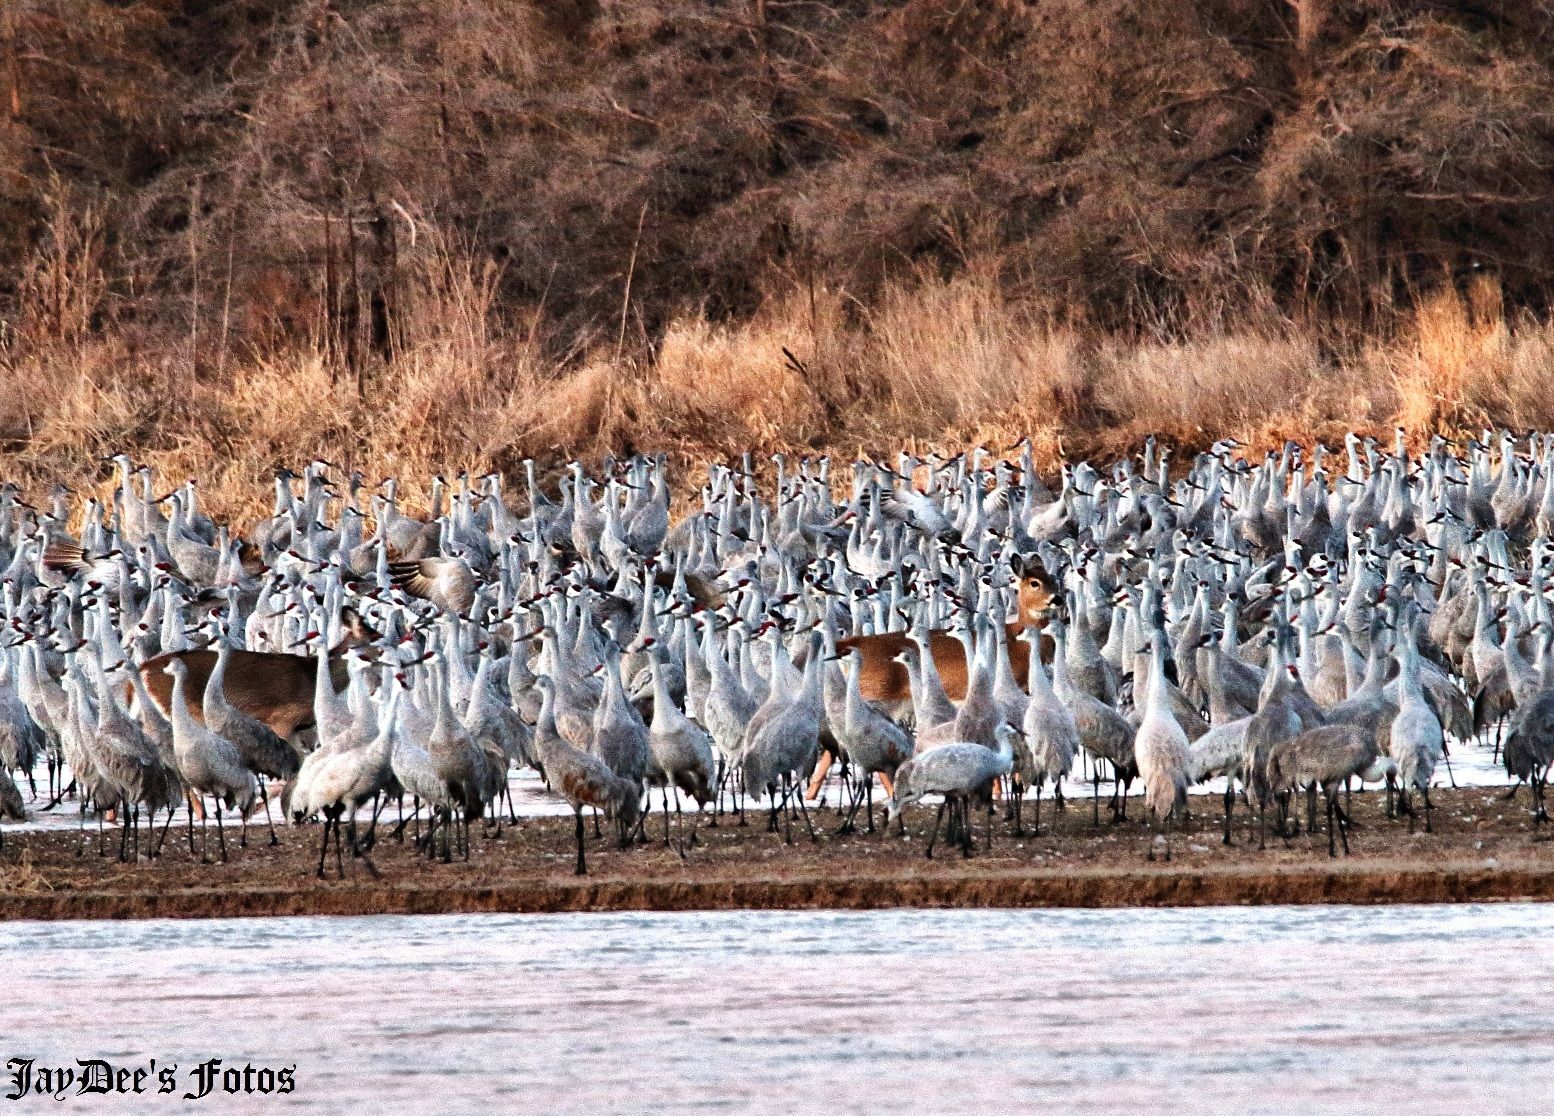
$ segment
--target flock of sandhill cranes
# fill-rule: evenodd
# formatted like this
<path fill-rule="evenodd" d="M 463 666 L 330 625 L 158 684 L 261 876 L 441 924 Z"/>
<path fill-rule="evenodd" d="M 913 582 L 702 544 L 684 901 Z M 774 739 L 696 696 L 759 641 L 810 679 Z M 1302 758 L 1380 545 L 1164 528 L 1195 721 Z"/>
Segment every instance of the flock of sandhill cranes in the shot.
<path fill-rule="evenodd" d="M 110 501 L 87 500 L 78 519 L 63 487 L 46 510 L 0 488 L 0 766 L 30 786 L 36 810 L 72 803 L 120 825 L 119 856 L 158 856 L 177 808 L 187 803 L 188 852 L 208 859 L 211 813 L 224 861 L 228 810 L 242 826 L 274 803 L 296 823 L 322 818 L 317 871 L 345 874 L 341 840 L 365 859 L 387 802 L 427 855 L 468 855 L 473 820 L 500 825 L 512 767 L 533 767 L 575 813 L 576 872 L 586 872 L 587 810 L 623 845 L 644 839 L 657 790 L 665 843 L 695 846 L 699 818 L 739 815 L 755 800 L 788 842 L 826 779 L 838 777 L 843 830 L 875 829 L 874 781 L 888 795 L 886 831 L 907 804 L 937 796 L 933 831 L 970 852 L 978 806 L 992 843 L 999 798 L 1016 833 L 1041 824 L 1041 796 L 1079 768 L 1092 786 L 1091 824 L 1100 825 L 1101 780 L 1110 781 L 1112 822 L 1126 822 L 1130 785 L 1141 780 L 1151 859 L 1183 817 L 1190 785 L 1223 776 L 1223 841 L 1233 842 L 1236 801 L 1245 801 L 1259 840 L 1300 831 L 1290 800 L 1304 791 L 1308 834 L 1323 796 L 1329 852 L 1348 851 L 1346 792 L 1356 781 L 1385 783 L 1389 812 L 1431 828 L 1430 786 L 1449 743 L 1495 749 L 1544 822 L 1544 784 L 1554 748 L 1554 626 L 1544 582 L 1554 538 L 1554 437 L 1488 433 L 1460 448 L 1440 438 L 1412 457 L 1400 433 L 1393 448 L 1351 435 L 1343 455 L 1289 446 L 1249 462 L 1230 439 L 1197 456 L 1172 480 L 1168 450 L 1154 443 L 1107 469 L 1065 464 L 1056 494 L 1039 480 L 1027 442 L 1007 461 L 984 452 L 858 464 L 838 477 L 829 460 L 775 461 L 765 496 L 751 466 L 713 466 L 691 513 L 675 521 L 662 459 L 609 462 L 598 479 L 574 462 L 548 494 L 528 462 L 523 513 L 512 510 L 499 475 L 434 482 L 426 516 L 405 514 L 392 479 L 375 488 L 323 461 L 276 475 L 274 512 L 241 541 L 201 512 L 194 480 L 159 498 L 150 471 L 119 455 Z M 0 778 L 0 819 L 25 816 L 21 791 Z M 682 794 L 696 803 L 688 840 Z"/>

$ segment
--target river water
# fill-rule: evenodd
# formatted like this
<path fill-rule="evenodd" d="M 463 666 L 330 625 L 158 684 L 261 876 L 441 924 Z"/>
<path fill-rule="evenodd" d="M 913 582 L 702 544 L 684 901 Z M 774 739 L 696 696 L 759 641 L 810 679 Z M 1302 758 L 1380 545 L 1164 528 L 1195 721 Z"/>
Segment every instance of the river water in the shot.
<path fill-rule="evenodd" d="M 1481 906 L 1058 911 L 749 912 L 524 916 L 447 916 L 0 924 L 0 1060 L 30 1056 L 40 1066 L 98 1057 L 120 1066 L 176 1065 L 176 1094 L 0 1101 L 0 1112 L 278 1111 L 385 1112 L 651 1112 L 692 1109 L 781 1112 L 1080 1110 L 1317 1113 L 1406 1109 L 1410 1114 L 1546 1111 L 1554 1090 L 1554 906 L 1502 904 Z M 191 1067 L 213 1057 L 227 1067 L 296 1068 L 289 1096 L 214 1092 L 196 1104 L 178 1098 L 192 1087 Z"/>

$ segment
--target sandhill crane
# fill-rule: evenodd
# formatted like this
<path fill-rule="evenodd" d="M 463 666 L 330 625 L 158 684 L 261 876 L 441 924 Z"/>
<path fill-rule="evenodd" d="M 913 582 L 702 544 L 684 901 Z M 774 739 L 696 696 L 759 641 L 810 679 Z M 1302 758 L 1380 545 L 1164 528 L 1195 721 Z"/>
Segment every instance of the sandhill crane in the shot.
<path fill-rule="evenodd" d="M 1072 712 L 1057 696 L 1038 655 L 1033 653 L 1028 673 L 1029 698 L 1022 724 L 1022 732 L 1024 747 L 1016 766 L 1022 784 L 1033 787 L 1036 795 L 1033 832 L 1039 836 L 1041 793 L 1048 779 L 1052 780 L 1057 804 L 1062 807 L 1061 780 L 1066 777 L 1081 746 L 1078 726 Z M 1039 636 L 1035 628 L 1027 628 L 1021 638 L 1034 645 Z M 1020 808 L 1021 795 L 1016 795 L 1016 832 L 1021 827 Z"/>
<path fill-rule="evenodd" d="M 575 874 L 587 875 L 584 839 L 583 809 L 586 805 L 602 812 L 616 821 L 620 847 L 626 847 L 639 815 L 641 791 L 638 784 L 616 775 L 597 757 L 572 747 L 557 732 L 554 717 L 554 683 L 548 676 L 541 676 L 535 681 L 542 694 L 542 707 L 536 727 L 535 745 L 551 781 L 551 786 L 574 808 L 577 857 Z"/>
<path fill-rule="evenodd" d="M 1223 798 L 1224 829 L 1223 842 L 1226 846 L 1233 844 L 1231 824 L 1236 779 L 1241 776 L 1241 767 L 1244 756 L 1246 731 L 1252 720 L 1251 714 L 1217 724 L 1190 745 L 1188 760 L 1188 781 L 1192 784 L 1200 783 L 1216 776 L 1224 776 L 1226 783 Z"/>
<path fill-rule="evenodd" d="M 0 821 L 26 822 L 27 814 L 20 792 L 8 773 L 0 771 Z M 0 830 L 0 849 L 3 849 L 3 830 Z"/>
<path fill-rule="evenodd" d="M 467 615 L 474 602 L 478 584 L 476 576 L 467 560 L 461 556 L 449 557 L 431 557 L 389 563 L 389 567 L 394 583 L 411 595 L 428 601 L 440 608 L 461 615 Z"/>
<path fill-rule="evenodd" d="M 175 495 L 170 497 L 173 513 L 168 522 L 166 536 L 167 549 L 183 578 L 191 585 L 203 588 L 215 585 L 221 557 L 219 550 L 189 532 L 184 496 Z"/>
<path fill-rule="evenodd" d="M 1432 832 L 1432 806 L 1429 795 L 1429 785 L 1437 762 L 1443 754 L 1444 738 L 1441 723 L 1428 700 L 1420 680 L 1419 652 L 1411 607 L 1399 633 L 1397 651 L 1399 674 L 1397 680 L 1398 712 L 1391 726 L 1391 752 L 1398 765 L 1398 779 L 1401 785 L 1400 806 L 1409 817 L 1409 825 L 1412 832 L 1417 811 L 1413 803 L 1413 793 L 1418 792 L 1425 803 L 1425 831 Z"/>
<path fill-rule="evenodd" d="M 718 797 L 742 758 L 745 733 L 760 704 L 741 683 L 717 646 L 710 646 L 705 657 L 711 679 L 704 709 L 704 723 L 712 737 L 719 758 Z M 741 813 L 740 823 L 745 823 Z M 717 807 L 713 819 L 715 825 Z"/>
<path fill-rule="evenodd" d="M 173 658 L 163 669 L 174 679 L 171 706 L 174 750 L 179 772 L 185 783 L 202 802 L 207 793 L 214 798 L 220 843 L 220 856 L 223 863 L 227 860 L 222 807 L 239 809 L 245 818 L 257 795 L 257 784 L 253 773 L 243 764 L 239 750 L 233 743 L 196 721 L 190 712 L 186 695 L 188 668 L 181 659 Z M 207 851 L 202 841 L 201 863 L 208 863 Z M 189 845 L 193 845 L 191 812 Z M 207 821 L 202 812 L 202 835 Z"/>
<path fill-rule="evenodd" d="M 987 843 L 992 844 L 992 785 L 995 780 L 1007 777 L 1013 768 L 1014 746 L 1020 732 L 1011 725 L 1003 722 L 996 727 L 997 750 L 969 742 L 953 742 L 914 756 L 898 768 L 894 793 L 888 806 L 888 819 L 899 818 L 906 807 L 929 794 L 943 795 L 925 854 L 930 859 L 947 806 L 952 808 L 952 831 L 958 834 L 964 856 L 969 856 L 971 845 L 969 809 L 972 800 L 985 804 L 989 812 Z"/>
<path fill-rule="evenodd" d="M 1326 798 L 1330 858 L 1336 856 L 1335 829 L 1346 855 L 1350 852 L 1347 838 L 1348 816 L 1336 800 L 1337 789 L 1351 778 L 1364 775 L 1375 763 L 1379 754 L 1374 734 L 1351 723 L 1315 727 L 1274 745 L 1268 756 L 1268 782 L 1274 793 L 1280 796 L 1281 812 L 1287 812 L 1289 793 L 1304 788 L 1308 794 L 1308 834 L 1314 829 L 1314 794 L 1319 786 Z"/>
<path fill-rule="evenodd" d="M 1185 732 L 1174 716 L 1166 690 L 1164 637 L 1157 633 L 1149 648 L 1151 665 L 1144 713 L 1134 740 L 1134 750 L 1140 776 L 1145 783 L 1145 811 L 1163 826 L 1165 838 L 1165 859 L 1171 859 L 1170 821 L 1186 808 L 1190 743 Z M 1154 851 L 1151 843 L 1148 857 L 1154 860 Z"/>
<path fill-rule="evenodd" d="M 8 652 L 0 649 L 0 775 L 8 777 L 11 772 L 22 772 L 28 780 L 32 793 L 36 798 L 36 786 L 33 780 L 33 771 L 37 758 L 48 747 L 45 735 L 27 708 L 13 682 L 14 673 Z"/>
<path fill-rule="evenodd" d="M 785 841 L 792 843 L 791 812 L 795 773 L 802 781 L 817 756 L 822 712 L 820 634 L 812 633 L 801 683 L 796 692 L 788 692 L 786 674 L 779 669 L 786 661 L 785 653 L 774 660 L 774 675 L 771 694 L 749 724 L 743 751 L 743 767 L 747 791 L 767 794 L 771 805 L 768 830 L 776 832 L 780 807 L 787 818 Z M 798 804 L 812 840 L 816 837 L 800 793 Z M 780 781 L 783 792 L 779 800 L 777 786 Z"/>
<path fill-rule="evenodd" d="M 259 776 L 284 782 L 295 778 L 302 759 L 289 742 L 283 739 L 260 720 L 236 708 L 226 697 L 224 682 L 233 647 L 225 638 L 217 638 L 217 661 L 208 678 L 202 701 L 204 725 L 236 746 L 244 766 Z M 263 791 L 264 806 L 272 846 L 278 843 L 269 809 L 269 793 Z M 246 836 L 239 841 L 246 845 Z"/>
<path fill-rule="evenodd" d="M 95 720 L 86 693 L 86 683 L 77 666 L 71 663 L 60 683 L 65 696 L 66 709 L 58 718 L 63 755 L 71 770 L 80 800 L 77 856 L 83 855 L 85 838 L 85 815 L 89 805 L 99 816 L 99 854 L 102 855 L 101 823 L 102 812 L 118 802 L 123 788 L 98 763 L 98 750 L 95 746 Z"/>
<path fill-rule="evenodd" d="M 867 831 L 874 832 L 872 793 L 873 779 L 878 775 L 888 794 L 893 793 L 892 780 L 899 766 L 912 755 L 914 746 L 910 735 L 863 700 L 859 679 L 862 669 L 862 655 L 856 650 L 850 650 L 844 657 L 846 680 L 843 721 L 838 734 L 840 743 L 859 782 L 840 832 L 852 832 L 860 804 L 867 802 Z"/>
<path fill-rule="evenodd" d="M 1250 801 L 1258 807 L 1259 849 L 1266 847 L 1266 808 L 1273 794 L 1267 779 L 1267 758 L 1274 745 L 1322 723 L 1320 711 L 1302 716 L 1301 706 L 1296 690 L 1299 680 L 1298 667 L 1284 660 L 1282 640 L 1276 643 L 1273 660 L 1261 693 L 1258 708 L 1247 725 L 1243 740 L 1243 753 L 1240 770 Z"/>
<path fill-rule="evenodd" d="M 417 817 L 420 805 L 425 804 L 432 818 L 449 817 L 461 803 L 456 800 L 452 790 L 442 777 L 429 749 L 430 724 L 422 723 L 423 732 L 414 731 L 408 723 L 413 703 L 401 702 L 396 709 L 397 726 L 390 752 L 390 768 L 394 779 L 404 791 L 413 797 Z M 434 850 L 435 820 L 428 830 L 420 846 L 429 856 Z M 308 768 L 314 762 L 311 755 L 299 783 L 308 776 Z M 295 817 L 296 805 L 294 796 L 293 813 Z"/>
<path fill-rule="evenodd" d="M 1070 679 L 1066 654 L 1066 636 L 1063 625 L 1050 625 L 1057 649 L 1053 659 L 1053 689 L 1058 700 L 1068 707 L 1074 718 L 1081 746 L 1095 761 L 1104 760 L 1111 764 L 1117 789 L 1113 802 L 1114 817 L 1126 818 L 1126 790 L 1137 773 L 1134 750 L 1135 726 L 1117 710 L 1075 686 Z M 1099 761 L 1092 764 L 1093 780 L 1093 823 L 1099 826 Z"/>
<path fill-rule="evenodd" d="M 119 788 L 122 813 L 121 861 L 138 856 L 138 824 L 140 807 L 146 806 L 148 821 L 153 823 L 157 812 L 167 810 L 169 823 L 180 793 L 178 772 L 164 764 L 162 757 L 136 721 L 130 718 L 120 706 L 117 692 L 109 683 L 107 671 L 95 653 L 88 656 L 97 691 L 97 721 L 91 741 L 94 765 Z M 160 845 L 153 834 L 148 853 L 154 860 Z M 125 664 L 112 664 L 115 670 Z"/>
<path fill-rule="evenodd" d="M 471 738 L 486 751 L 494 793 L 490 796 L 507 795 L 512 818 L 516 824 L 516 815 L 508 788 L 508 771 L 511 764 L 525 765 L 532 761 L 533 731 L 509 702 L 502 699 L 495 689 L 493 661 L 482 645 L 480 660 L 462 721 Z M 521 654 L 515 647 L 513 654 Z"/>
<path fill-rule="evenodd" d="M 589 751 L 600 758 L 616 774 L 634 783 L 640 790 L 646 777 L 651 760 L 647 726 L 640 713 L 625 692 L 620 671 L 621 649 L 612 642 L 605 648 L 604 661 L 600 669 L 604 677 L 604 688 L 602 697 L 593 714 Z"/>
<path fill-rule="evenodd" d="M 338 876 L 344 877 L 340 843 L 340 820 L 342 815 L 350 817 L 352 855 L 363 852 L 356 838 L 355 814 L 360 807 L 386 791 L 396 780 L 393 759 L 400 742 L 399 712 L 405 680 L 401 673 L 383 688 L 388 696 L 383 704 L 375 737 L 366 747 L 333 751 L 322 755 L 318 763 L 309 767 L 307 780 L 299 779 L 291 800 L 292 811 L 302 817 L 320 811 L 325 817 L 316 875 L 323 879 L 325 858 L 332 829 L 334 836 Z"/>
<path fill-rule="evenodd" d="M 914 724 L 914 753 L 961 742 L 996 750 L 1000 723 L 1029 732 L 1015 748 L 1014 823 L 1023 828 L 1020 795 L 1062 767 L 1063 747 L 1038 762 L 1049 713 L 1095 762 L 1095 821 L 1104 758 L 1116 772 L 1113 813 L 1122 820 L 1137 758 L 1131 716 L 1148 716 L 1153 664 L 1138 652 L 1157 642 L 1176 669 L 1163 688 L 1173 722 L 1194 736 L 1205 703 L 1213 726 L 1187 754 L 1188 778 L 1241 778 L 1261 816 L 1294 751 L 1284 746 L 1324 723 L 1358 729 L 1382 750 L 1361 778 L 1402 777 L 1412 810 L 1437 751 L 1428 718 L 1406 718 L 1392 741 L 1402 691 L 1417 688 L 1442 732 L 1475 749 L 1474 728 L 1515 707 L 1511 769 L 1533 782 L 1539 823 L 1545 770 L 1539 696 L 1552 680 L 1546 544 L 1531 536 L 1554 519 L 1554 439 L 1537 436 L 1525 469 L 1514 440 L 1495 433 L 1460 457 L 1438 440 L 1421 462 L 1353 437 L 1348 474 L 1333 482 L 1318 450 L 1308 472 L 1295 446 L 1238 462 L 1221 440 L 1171 481 L 1161 446 L 1146 442 L 1143 467 L 1073 465 L 1056 500 L 1038 501 L 1030 447 L 1017 467 L 976 452 L 945 459 L 901 453 L 892 468 L 859 461 L 848 500 L 837 503 L 827 465 L 778 460 L 773 500 L 746 468 L 712 467 L 698 513 L 667 529 L 670 489 L 663 460 L 632 456 L 592 478 L 574 461 L 557 507 L 532 488 L 527 517 L 506 510 L 497 477 L 433 484 L 429 517 L 402 516 L 389 480 L 367 536 L 358 475 L 342 507 L 321 460 L 306 466 L 300 498 L 286 470 L 276 473 L 273 517 L 253 532 L 259 551 L 199 513 L 197 487 L 179 485 L 161 518 L 147 472 L 121 458 L 112 511 L 56 488 L 46 510 L 19 503 L 17 486 L 0 484 L 0 623 L 18 644 L 0 652 L 0 764 L 29 773 L 40 749 L 50 765 L 50 806 L 62 752 L 76 769 L 70 787 L 101 820 L 135 794 L 100 743 L 106 727 L 135 723 L 160 761 L 178 766 L 167 661 L 183 661 L 192 718 L 235 746 L 249 771 L 267 768 L 219 706 L 220 697 L 301 751 L 316 728 L 320 747 L 286 787 L 295 790 L 377 741 L 388 692 L 372 697 L 362 653 L 329 644 L 375 644 L 375 658 L 413 673 L 414 695 L 401 697 L 392 746 L 437 812 L 470 814 L 503 790 L 512 758 L 544 764 L 523 738 L 545 703 L 536 675 L 550 678 L 552 732 L 666 791 L 643 716 L 652 703 L 671 736 L 700 721 L 723 764 L 792 815 L 793 775 L 821 770 L 815 754 L 848 755 L 869 804 L 869 745 L 883 742 L 896 761 Z M 1412 668 L 1388 684 L 1393 644 L 1414 610 L 1431 617 Z M 841 670 L 782 643 L 790 632 L 824 632 L 824 647 L 848 655 L 857 702 Z M 195 651 L 189 636 L 214 622 L 243 645 Z M 447 706 L 437 759 L 469 767 L 451 789 L 426 749 Z M 1028 665 L 1032 641 L 1041 660 L 1053 636 L 1052 703 Z M 1178 798 L 1175 778 L 1157 778 L 1145 804 Z M 111 664 L 133 656 L 143 669 L 126 689 Z M 1117 686 L 1126 666 L 1137 693 L 1119 709 Z M 343 851 L 344 804 L 324 835 Z M 636 627 L 626 674 L 614 649 Z M 529 644 L 536 618 L 545 646 L 531 668 Z M 1067 601 L 1067 624 L 1046 615 L 1059 592 Z M 457 616 L 414 598 L 416 588 L 442 600 Z M 1329 839 L 1343 844 L 1345 819 L 1335 811 Z M 109 701 L 96 671 L 115 678 Z M 280 654 L 308 646 L 320 659 Z M 965 803 L 951 799 L 953 831 Z"/>
<path fill-rule="evenodd" d="M 670 842 L 668 806 L 669 786 L 675 785 L 676 815 L 680 816 L 679 791 L 687 792 L 701 808 L 711 799 L 715 765 L 711 735 L 677 707 L 670 696 L 664 670 L 664 653 L 655 646 L 650 665 L 653 676 L 653 711 L 648 737 L 651 759 L 649 784 L 657 783 L 663 790 L 665 845 Z"/>
<path fill-rule="evenodd" d="M 1554 761 L 1554 689 L 1546 689 L 1520 708 L 1513 718 L 1505 738 L 1502 755 L 1507 772 L 1514 777 L 1528 782 L 1533 801 L 1534 826 L 1539 829 L 1548 818 L 1545 802 L 1545 791 L 1550 766 Z"/>
<path fill-rule="evenodd" d="M 483 814 L 488 781 L 486 754 L 455 716 L 451 704 L 447 666 L 447 656 L 438 660 L 434 674 L 435 721 L 426 745 L 434 768 L 445 785 L 457 812 L 445 806 L 442 811 L 443 843 L 443 862 L 449 862 L 454 828 L 458 830 L 463 858 L 469 858 L 469 821 Z"/>
<path fill-rule="evenodd" d="M 919 732 L 954 721 L 957 709 L 946 692 L 933 655 L 932 642 L 925 633 L 914 633 L 912 642 L 897 658 L 908 670 L 912 686 L 913 719 Z"/>

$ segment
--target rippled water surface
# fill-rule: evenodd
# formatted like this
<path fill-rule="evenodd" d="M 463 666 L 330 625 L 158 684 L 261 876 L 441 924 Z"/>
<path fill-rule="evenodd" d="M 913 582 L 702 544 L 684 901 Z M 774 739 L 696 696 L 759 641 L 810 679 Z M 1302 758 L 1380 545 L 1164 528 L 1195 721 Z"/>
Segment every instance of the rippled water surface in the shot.
<path fill-rule="evenodd" d="M 0 1102 L 0 1111 L 392 1111 L 633 1112 L 712 1108 L 790 1112 L 1081 1110 L 1304 1113 L 1403 1110 L 1415 1113 L 1547 1111 L 1554 1086 L 1554 906 L 1501 906 L 1073 911 L 903 911 L 319 918 L 0 925 L 0 1060 L 18 1055 L 66 1065 L 79 1056 L 188 1065 L 215 1056 L 230 1064 L 296 1065 L 297 1090 L 288 1098 L 209 1098 L 199 1105 L 158 1098 Z"/>

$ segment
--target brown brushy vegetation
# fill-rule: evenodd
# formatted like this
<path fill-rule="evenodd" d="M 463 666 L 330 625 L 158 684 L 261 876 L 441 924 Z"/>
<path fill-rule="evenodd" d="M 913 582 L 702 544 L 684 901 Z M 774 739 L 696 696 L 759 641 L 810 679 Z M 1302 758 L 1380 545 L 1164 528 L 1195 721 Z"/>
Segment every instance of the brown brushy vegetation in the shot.
<path fill-rule="evenodd" d="M 432 6 L 413 0 L 10 0 L 0 7 L 0 436 L 11 475 L 30 481 L 95 479 L 93 455 L 126 447 L 173 475 L 200 475 L 214 509 L 249 514 L 273 465 L 322 453 L 378 473 L 513 467 L 521 458 L 665 450 L 689 462 L 754 449 L 861 451 L 1035 437 L 1043 454 L 1114 450 L 1152 430 L 1192 447 L 1229 433 L 1254 442 L 1402 423 L 1412 430 L 1554 426 L 1548 295 L 1554 249 L 1554 10 L 1515 0 L 905 0 L 456 0 Z"/>

